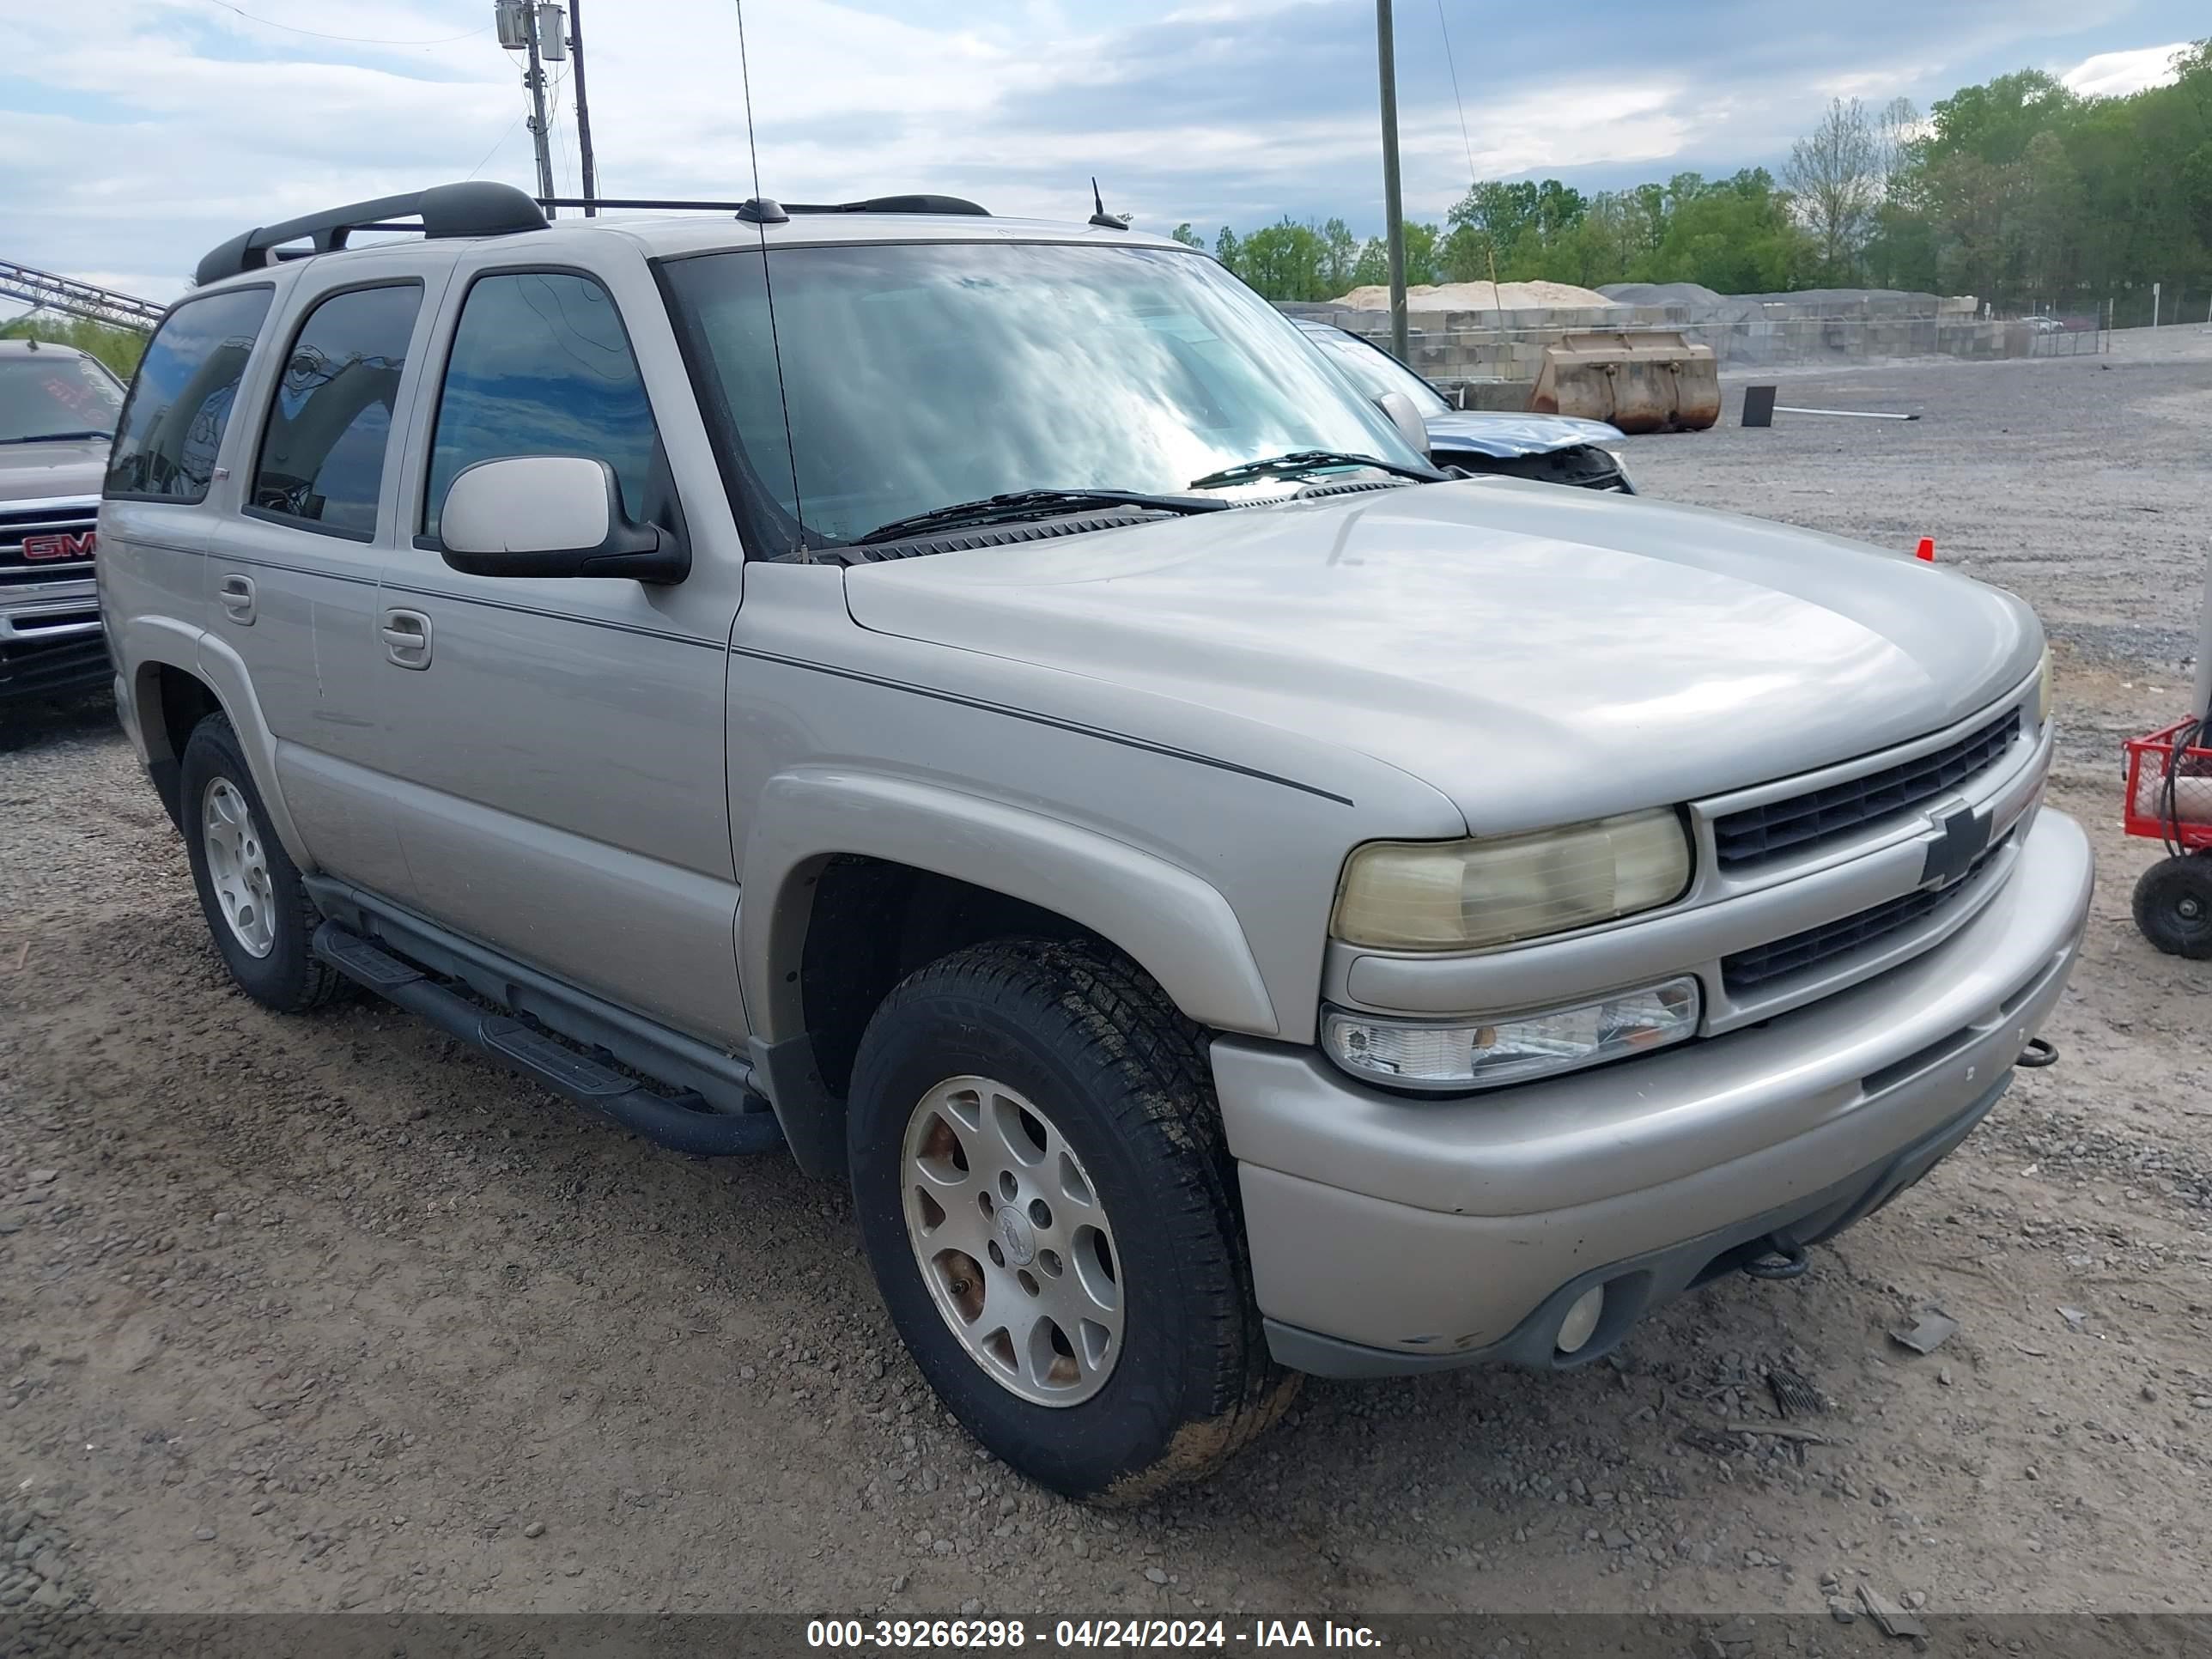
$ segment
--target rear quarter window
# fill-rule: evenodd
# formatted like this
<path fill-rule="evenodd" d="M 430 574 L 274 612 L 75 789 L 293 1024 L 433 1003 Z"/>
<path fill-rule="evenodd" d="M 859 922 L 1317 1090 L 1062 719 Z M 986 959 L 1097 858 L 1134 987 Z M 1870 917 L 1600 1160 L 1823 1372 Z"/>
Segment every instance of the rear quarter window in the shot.
<path fill-rule="evenodd" d="M 228 291 L 183 302 L 165 319 L 141 362 L 110 456 L 104 491 L 110 496 L 197 504 L 205 498 L 243 371 L 272 301 L 272 289 L 258 288 Z"/>

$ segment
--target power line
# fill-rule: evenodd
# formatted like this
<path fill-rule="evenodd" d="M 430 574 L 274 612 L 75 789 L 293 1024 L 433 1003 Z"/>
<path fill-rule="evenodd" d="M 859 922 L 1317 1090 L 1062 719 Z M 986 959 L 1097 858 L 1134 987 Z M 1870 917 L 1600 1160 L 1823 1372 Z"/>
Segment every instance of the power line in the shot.
<path fill-rule="evenodd" d="M 1471 186 L 1476 180 L 1471 143 L 1453 55 L 1445 16 L 1443 0 L 1436 0 L 1445 56 L 1454 92 L 1469 171 Z"/>
<path fill-rule="evenodd" d="M 518 113 L 506 131 L 467 175 L 467 179 L 473 179 L 514 135 L 528 113 L 527 108 Z"/>
<path fill-rule="evenodd" d="M 349 44 L 362 44 L 392 47 L 421 47 L 453 43 L 487 33 L 494 26 L 489 25 L 459 34 L 426 40 L 392 40 L 374 38 L 346 36 L 300 27 L 251 14 L 227 0 L 208 0 L 208 3 L 214 4 L 251 22 L 308 37 Z"/>

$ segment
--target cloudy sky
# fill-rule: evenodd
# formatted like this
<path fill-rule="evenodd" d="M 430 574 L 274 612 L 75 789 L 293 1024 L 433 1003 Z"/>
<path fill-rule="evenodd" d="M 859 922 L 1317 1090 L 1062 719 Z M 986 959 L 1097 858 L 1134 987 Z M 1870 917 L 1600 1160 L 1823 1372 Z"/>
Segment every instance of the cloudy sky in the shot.
<path fill-rule="evenodd" d="M 798 201 L 926 188 L 973 196 L 999 212 L 1081 216 L 1095 172 L 1111 206 L 1152 228 L 1342 216 L 1364 234 L 1380 227 L 1371 0 L 748 0 L 746 19 L 763 192 Z M 497 48 L 483 0 L 0 0 L 0 258 L 171 298 L 201 252 L 238 230 L 322 206 L 467 176 L 532 182 L 518 60 Z M 1400 90 L 1408 212 L 1437 218 L 1475 175 L 1557 174 L 1586 188 L 1778 161 L 1832 94 L 1929 102 L 1957 86 L 2032 64 L 2091 92 L 2129 92 L 2159 77 L 2172 46 L 2209 27 L 2199 0 L 1396 0 Z M 584 0 L 591 106 L 604 194 L 751 195 L 734 0 Z M 556 165 L 564 194 L 576 189 L 569 90 L 562 70 Z"/>

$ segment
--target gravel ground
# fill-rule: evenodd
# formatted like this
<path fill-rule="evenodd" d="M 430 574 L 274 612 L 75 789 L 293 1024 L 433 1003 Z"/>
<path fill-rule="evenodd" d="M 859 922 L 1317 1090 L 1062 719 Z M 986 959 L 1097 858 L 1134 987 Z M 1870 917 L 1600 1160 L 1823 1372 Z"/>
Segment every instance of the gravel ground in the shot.
<path fill-rule="evenodd" d="M 2115 830 L 2117 736 L 2177 715 L 2211 509 L 2212 336 L 2173 330 L 2100 361 L 1905 367 L 1791 379 L 1790 401 L 1923 410 L 1915 424 L 1814 420 L 1632 442 L 1630 459 L 1650 491 L 1903 545 L 1932 533 L 1943 556 L 2035 601 L 2058 641 L 2069 741 L 2055 799 L 2094 825 L 2106 872 L 2084 961 L 2051 1030 L 2067 1063 L 2021 1080 L 1964 1150 L 1791 1284 L 1723 1282 L 1668 1310 L 1609 1362 L 1559 1378 L 1483 1371 L 1367 1386 L 1311 1382 L 1288 1420 L 1210 1486 L 1133 1514 L 1098 1515 L 1036 1492 L 986 1459 L 932 1402 L 878 1308 L 842 1192 L 805 1182 L 785 1161 L 687 1162 L 591 1122 L 404 1017 L 364 1002 L 282 1020 L 230 991 L 203 931 L 179 844 L 101 707 L 10 714 L 0 745 L 0 1615 L 62 1630 L 84 1611 L 803 1610 L 842 1613 L 1534 1610 L 1821 1613 L 1862 1583 L 1935 1612 L 2212 1609 L 2212 1066 L 2195 1043 L 2212 969 L 2157 957 L 2129 923 L 2129 884 L 2149 855 Z M 1826 1397 L 1810 1440 L 1776 1438 L 1775 1379 L 1789 1372 Z M 1909 1355 L 1887 1334 L 1937 1304 L 1962 1327 L 1935 1355 Z"/>

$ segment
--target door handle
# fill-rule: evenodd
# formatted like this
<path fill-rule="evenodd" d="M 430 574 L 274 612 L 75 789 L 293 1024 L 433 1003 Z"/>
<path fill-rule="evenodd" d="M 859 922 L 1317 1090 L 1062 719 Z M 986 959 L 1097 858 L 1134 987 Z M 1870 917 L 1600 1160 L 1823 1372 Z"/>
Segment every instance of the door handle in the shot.
<path fill-rule="evenodd" d="M 256 588 L 252 579 L 241 574 L 233 573 L 224 575 L 219 585 L 218 597 L 229 619 L 241 626 L 252 626 L 256 618 Z"/>
<path fill-rule="evenodd" d="M 428 616 L 413 610 L 392 608 L 383 611 L 379 634 L 386 647 L 388 659 L 396 665 L 416 670 L 428 668 L 431 654 L 432 624 Z"/>

